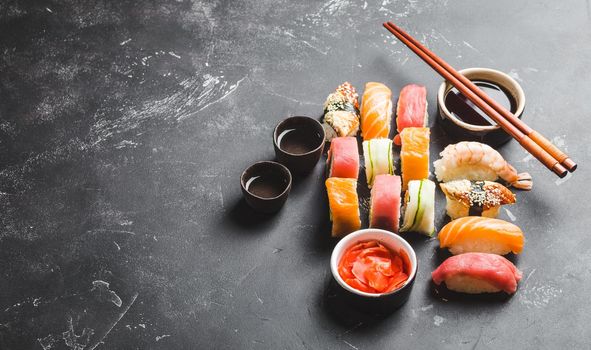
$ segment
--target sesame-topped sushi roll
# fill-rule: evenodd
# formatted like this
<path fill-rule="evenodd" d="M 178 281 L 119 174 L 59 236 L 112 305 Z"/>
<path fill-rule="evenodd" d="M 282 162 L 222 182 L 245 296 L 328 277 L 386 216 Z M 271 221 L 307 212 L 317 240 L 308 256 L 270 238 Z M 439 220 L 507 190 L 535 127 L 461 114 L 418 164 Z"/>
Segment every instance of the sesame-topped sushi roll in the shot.
<path fill-rule="evenodd" d="M 468 216 L 481 216 L 494 218 L 497 217 L 501 205 L 512 204 L 516 203 L 516 197 L 508 188 L 496 182 L 484 181 L 457 180 L 439 184 L 446 197 L 447 203 L 446 207 L 447 213 L 452 219 Z"/>
<path fill-rule="evenodd" d="M 355 136 L 359 129 L 359 110 L 358 95 L 354 87 L 350 83 L 346 82 L 338 87 L 335 92 L 331 93 L 327 98 L 324 104 L 323 128 L 325 129 L 326 139 L 329 141 L 336 137 Z"/>

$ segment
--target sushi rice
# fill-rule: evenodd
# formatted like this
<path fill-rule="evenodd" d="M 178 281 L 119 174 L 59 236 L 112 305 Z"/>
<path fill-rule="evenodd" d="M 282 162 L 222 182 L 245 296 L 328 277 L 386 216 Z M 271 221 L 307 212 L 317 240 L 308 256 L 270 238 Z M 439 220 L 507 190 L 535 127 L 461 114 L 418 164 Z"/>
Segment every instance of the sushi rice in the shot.
<path fill-rule="evenodd" d="M 394 169 L 392 153 L 392 140 L 385 138 L 380 138 L 363 141 L 363 150 L 366 176 L 369 189 L 372 187 L 374 180 L 377 175 L 386 174 L 394 175 Z"/>
<path fill-rule="evenodd" d="M 401 232 L 415 232 L 424 234 L 432 237 L 435 231 L 434 219 L 435 184 L 427 179 L 421 180 L 413 180 L 409 182 L 407 191 L 405 195 L 405 204 L 403 210 L 403 225 L 400 229 Z"/>

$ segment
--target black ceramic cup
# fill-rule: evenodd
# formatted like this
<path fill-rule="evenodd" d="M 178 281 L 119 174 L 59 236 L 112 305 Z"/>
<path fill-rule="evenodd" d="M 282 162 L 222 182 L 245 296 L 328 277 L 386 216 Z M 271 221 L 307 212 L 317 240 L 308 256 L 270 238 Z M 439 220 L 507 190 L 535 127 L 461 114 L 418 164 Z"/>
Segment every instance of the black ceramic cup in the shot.
<path fill-rule="evenodd" d="M 356 231 L 344 237 L 335 247 L 332 253 L 330 264 L 332 275 L 337 284 L 341 288 L 340 293 L 344 299 L 345 297 L 349 304 L 359 310 L 375 313 L 386 313 L 394 311 L 404 304 L 408 299 L 412 290 L 418 267 L 418 264 L 415 252 L 408 242 L 398 235 L 385 230 L 369 228 Z M 357 243 L 376 240 L 392 251 L 402 254 L 406 254 L 410 265 L 408 273 L 410 278 L 400 288 L 390 292 L 377 294 L 360 291 L 348 285 L 341 277 L 338 271 L 338 266 L 341 259 L 345 252 Z"/>
<path fill-rule="evenodd" d="M 440 86 L 438 91 L 437 98 L 439 114 L 440 118 L 438 120 L 447 134 L 455 141 L 476 141 L 488 144 L 492 146 L 498 146 L 507 142 L 513 138 L 498 125 L 476 125 L 468 123 L 458 118 L 454 114 L 450 112 L 445 103 L 446 96 L 453 87 L 450 82 L 444 81 Z M 470 80 L 488 81 L 502 88 L 506 94 L 509 94 L 515 103 L 515 109 L 512 113 L 521 119 L 525 106 L 525 95 L 521 87 L 517 81 L 508 75 L 500 71 L 486 68 L 470 68 L 458 71 L 463 75 Z"/>
<path fill-rule="evenodd" d="M 293 116 L 282 121 L 274 128 L 273 139 L 274 147 L 277 160 L 288 167 L 294 173 L 304 174 L 313 169 L 321 156 L 325 141 L 325 132 L 321 124 L 315 119 L 303 116 Z"/>
<path fill-rule="evenodd" d="M 240 181 L 243 195 L 246 201 L 254 210 L 264 213 L 273 213 L 279 210 L 285 203 L 291 189 L 292 177 L 290 171 L 283 165 L 279 163 L 271 161 L 262 161 L 254 164 L 249 167 L 242 173 Z"/>

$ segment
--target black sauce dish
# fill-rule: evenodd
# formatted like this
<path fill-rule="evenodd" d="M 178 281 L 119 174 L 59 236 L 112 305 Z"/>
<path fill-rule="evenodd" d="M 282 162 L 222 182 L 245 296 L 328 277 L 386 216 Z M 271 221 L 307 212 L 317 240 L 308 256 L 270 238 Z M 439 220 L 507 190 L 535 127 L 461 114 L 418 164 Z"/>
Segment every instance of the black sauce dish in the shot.
<path fill-rule="evenodd" d="M 344 237 L 335 247 L 332 253 L 331 258 L 330 265 L 333 278 L 340 289 L 339 291 L 342 297 L 348 300 L 348 304 L 360 311 L 383 314 L 392 312 L 402 306 L 408 299 L 412 290 L 418 268 L 418 263 L 415 252 L 408 242 L 398 235 L 388 231 L 370 228 L 356 231 Z M 341 277 L 338 271 L 338 265 L 343 255 L 349 248 L 358 243 L 376 240 L 392 251 L 402 253 L 406 255 L 410 264 L 409 271 L 409 277 L 405 284 L 398 289 L 387 293 L 369 293 L 360 291 L 348 285 Z"/>
<path fill-rule="evenodd" d="M 456 114 L 452 113 L 446 104 L 448 95 L 453 88 L 450 82 L 444 81 L 440 86 L 438 90 L 437 97 L 439 116 L 438 120 L 447 134 L 455 141 L 475 141 L 485 143 L 493 146 L 500 146 L 513 138 L 495 123 L 486 125 L 478 125 L 467 122 L 459 118 Z M 508 75 L 497 70 L 486 68 L 469 68 L 458 71 L 471 81 L 487 82 L 502 90 L 504 94 L 511 102 L 511 112 L 520 119 L 525 109 L 525 95 L 523 90 L 517 81 Z"/>
<path fill-rule="evenodd" d="M 294 173 L 301 174 L 307 173 L 313 169 L 320 158 L 322 154 L 325 142 L 325 132 L 322 126 L 316 119 L 304 116 L 294 116 L 285 119 L 277 124 L 273 133 L 273 138 L 276 160 L 285 165 Z"/>
<path fill-rule="evenodd" d="M 247 168 L 242 174 L 240 179 L 242 192 L 247 203 L 255 210 L 262 213 L 274 213 L 281 209 L 287 199 L 291 189 L 292 179 L 290 171 L 283 165 L 279 163 L 271 161 L 260 161 Z"/>

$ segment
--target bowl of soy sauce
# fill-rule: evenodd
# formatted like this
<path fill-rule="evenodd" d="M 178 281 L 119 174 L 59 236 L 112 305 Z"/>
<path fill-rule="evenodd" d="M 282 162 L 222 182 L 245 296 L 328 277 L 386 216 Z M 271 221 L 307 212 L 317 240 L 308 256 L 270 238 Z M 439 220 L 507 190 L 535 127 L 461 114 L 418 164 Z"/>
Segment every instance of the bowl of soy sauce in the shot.
<path fill-rule="evenodd" d="M 264 213 L 273 213 L 278 211 L 285 203 L 291 189 L 292 179 L 290 171 L 283 165 L 279 163 L 271 161 L 260 161 L 245 169 L 241 176 L 241 187 L 245 200 L 254 210 Z"/>
<path fill-rule="evenodd" d="M 276 125 L 273 134 L 273 140 L 276 158 L 281 163 L 285 165 L 294 173 L 299 174 L 303 174 L 307 173 L 313 169 L 321 156 L 325 142 L 325 132 L 323 127 L 316 119 L 305 116 L 293 116 L 285 119 Z"/>
<path fill-rule="evenodd" d="M 500 146 L 513 138 L 507 133 L 493 120 L 469 100 L 448 81 L 444 81 L 439 87 L 437 99 L 441 125 L 448 135 L 455 141 L 476 141 L 488 144 L 492 146 Z M 521 119 L 525 106 L 525 94 L 517 81 L 508 75 L 500 71 L 487 68 L 468 68 L 458 72 L 471 81 L 493 99 L 516 116 Z"/>

